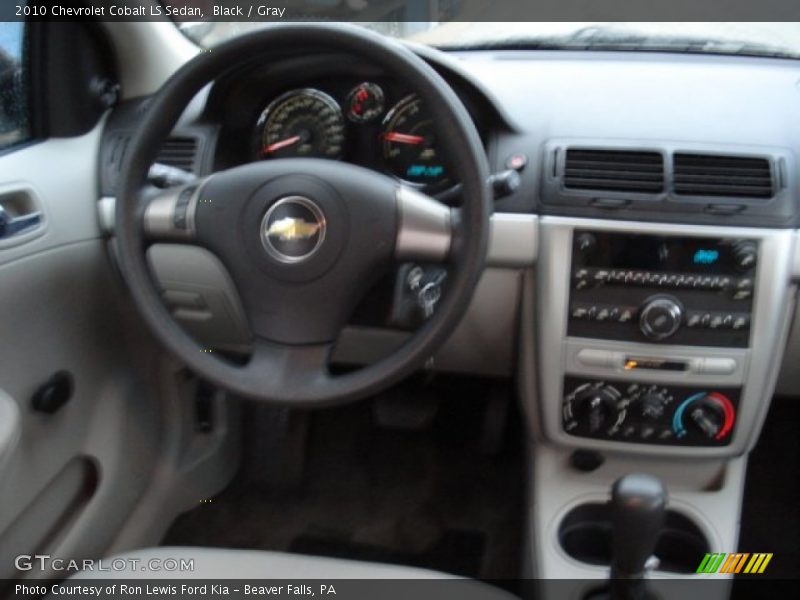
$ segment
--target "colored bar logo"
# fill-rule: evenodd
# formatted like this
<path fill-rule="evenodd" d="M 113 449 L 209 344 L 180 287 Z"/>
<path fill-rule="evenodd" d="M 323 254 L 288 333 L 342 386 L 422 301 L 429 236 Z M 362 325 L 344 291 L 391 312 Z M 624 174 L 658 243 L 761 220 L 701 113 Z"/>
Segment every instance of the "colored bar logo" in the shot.
<path fill-rule="evenodd" d="M 763 574 L 774 553 L 706 553 L 705 556 L 698 567 L 695 573 L 714 574 L 712 573 L 727 574 Z"/>

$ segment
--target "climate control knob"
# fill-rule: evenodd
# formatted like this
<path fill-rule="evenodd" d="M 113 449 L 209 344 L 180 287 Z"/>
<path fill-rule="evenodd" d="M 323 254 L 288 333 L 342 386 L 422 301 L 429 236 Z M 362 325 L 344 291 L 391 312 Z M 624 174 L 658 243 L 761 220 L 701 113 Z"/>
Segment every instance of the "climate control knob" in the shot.
<path fill-rule="evenodd" d="M 679 302 L 670 296 L 660 296 L 648 299 L 640 312 L 639 324 L 641 332 L 647 337 L 654 340 L 662 340 L 674 334 L 681 325 L 683 311 Z"/>
<path fill-rule="evenodd" d="M 735 409 L 730 399 L 722 393 L 717 392 L 701 393 L 689 397 L 680 404 L 676 411 L 673 421 L 673 428 L 678 438 L 684 437 L 690 432 L 697 434 L 709 439 L 718 441 L 722 440 L 731 432 L 735 418 Z"/>
<path fill-rule="evenodd" d="M 657 420 L 664 414 L 666 405 L 669 400 L 662 393 L 656 392 L 649 392 L 639 397 L 639 411 L 642 417 L 646 419 L 652 419 Z"/>
<path fill-rule="evenodd" d="M 592 435 L 597 435 L 608 433 L 618 426 L 624 414 L 620 406 L 621 393 L 611 385 L 598 383 L 596 384 L 586 384 L 578 388 L 565 398 L 564 407 L 564 422 L 566 430 L 571 432 Z"/>

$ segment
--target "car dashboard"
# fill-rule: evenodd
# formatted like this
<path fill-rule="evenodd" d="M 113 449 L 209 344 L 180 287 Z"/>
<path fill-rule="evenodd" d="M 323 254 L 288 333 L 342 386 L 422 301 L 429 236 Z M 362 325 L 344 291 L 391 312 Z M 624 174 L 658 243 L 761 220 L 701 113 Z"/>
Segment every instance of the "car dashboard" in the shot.
<path fill-rule="evenodd" d="M 796 301 L 800 269 L 800 161 L 800 65 L 792 60 L 670 53 L 493 50 L 449 52 L 411 46 L 453 88 L 473 119 L 493 174 L 515 172 L 517 183 L 495 196 L 486 268 L 462 324 L 428 364 L 428 369 L 515 379 L 529 430 L 536 441 L 532 537 L 542 576 L 578 579 L 597 576 L 598 570 L 566 559 L 555 532 L 568 510 L 593 499 L 604 501 L 609 479 L 647 459 L 651 471 L 677 483 L 670 502 L 700 527 L 711 548 L 729 548 L 735 544 L 744 468 L 741 457 L 754 448 L 775 388 L 797 394 L 800 347 Z M 361 57 L 316 53 L 311 50 L 240 65 L 198 94 L 166 141 L 156 161 L 200 177 L 241 164 L 290 156 L 314 156 L 353 163 L 391 176 L 452 206 L 459 206 L 459 167 L 438 151 L 436 126 L 415 94 L 413 82 L 399 81 Z M 247 351 L 249 334 L 236 292 L 219 261 L 199 247 L 158 243 L 147 251 L 151 268 L 175 317 L 204 345 L 235 353 Z M 446 268 L 424 264 L 402 264 L 375 284 L 338 340 L 332 359 L 344 369 L 366 364 L 392 353 L 427 316 L 421 290 L 436 286 L 446 295 Z M 101 194 L 112 200 L 126 147 L 147 98 L 130 100 L 115 109 L 106 124 L 101 162 Z M 569 453 L 577 450 L 606 453 L 613 461 L 580 479 L 563 476 Z M 101 221 L 113 228 L 106 203 L 101 203 Z"/>

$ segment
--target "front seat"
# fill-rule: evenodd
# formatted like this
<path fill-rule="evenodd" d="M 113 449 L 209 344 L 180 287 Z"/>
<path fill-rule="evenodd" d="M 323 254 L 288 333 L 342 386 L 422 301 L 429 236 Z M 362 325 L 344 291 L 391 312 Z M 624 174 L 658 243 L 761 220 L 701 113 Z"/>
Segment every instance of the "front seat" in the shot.
<path fill-rule="evenodd" d="M 258 585 L 257 580 L 287 580 L 298 584 L 310 579 L 327 580 L 340 579 L 447 580 L 447 595 L 454 594 L 462 600 L 514 600 L 514 596 L 498 588 L 479 582 L 440 572 L 420 568 L 259 550 L 241 550 L 193 547 L 157 547 L 137 550 L 103 559 L 102 566 L 111 570 L 87 570 L 76 574 L 71 579 L 230 579 L 247 580 L 250 585 Z M 183 561 L 193 560 L 193 570 L 180 572 L 173 569 L 166 561 L 174 561 L 179 564 Z M 160 565 L 161 570 L 149 570 L 156 565 Z"/>

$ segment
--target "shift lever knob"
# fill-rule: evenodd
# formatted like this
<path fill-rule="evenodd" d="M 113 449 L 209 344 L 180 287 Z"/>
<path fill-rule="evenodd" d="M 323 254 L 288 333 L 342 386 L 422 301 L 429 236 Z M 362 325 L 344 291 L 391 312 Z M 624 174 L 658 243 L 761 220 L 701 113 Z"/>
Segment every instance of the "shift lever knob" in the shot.
<path fill-rule="evenodd" d="M 612 518 L 612 552 L 611 575 L 612 579 L 641 579 L 644 575 L 646 561 L 653 553 L 659 533 L 664 523 L 667 492 L 660 480 L 650 475 L 634 473 L 623 476 L 614 483 L 612 490 L 611 504 Z"/>

